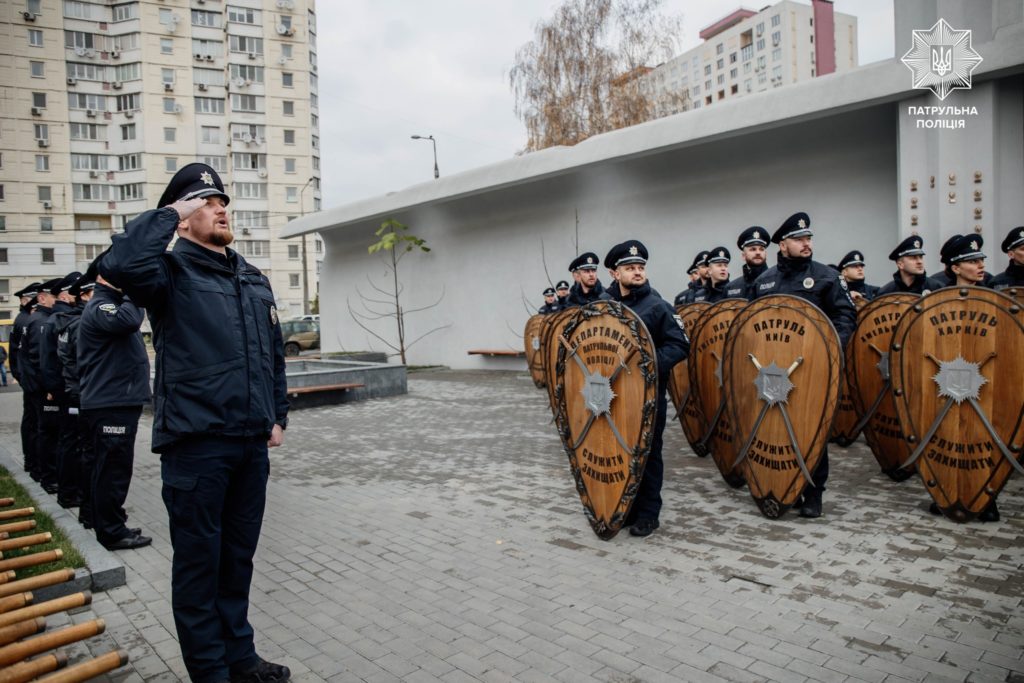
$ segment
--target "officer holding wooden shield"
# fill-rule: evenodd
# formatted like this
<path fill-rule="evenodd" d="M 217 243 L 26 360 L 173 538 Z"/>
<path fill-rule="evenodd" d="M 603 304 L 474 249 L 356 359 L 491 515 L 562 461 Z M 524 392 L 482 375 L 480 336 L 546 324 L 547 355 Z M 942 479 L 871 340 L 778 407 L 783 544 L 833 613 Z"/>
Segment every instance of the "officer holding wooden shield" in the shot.
<path fill-rule="evenodd" d="M 760 226 L 751 226 L 742 232 L 737 240 L 737 245 L 741 252 L 744 262 L 741 276 L 729 282 L 725 289 L 727 298 L 744 298 L 748 300 L 754 299 L 754 281 L 767 270 L 766 257 L 766 250 L 769 234 L 767 230 Z"/>
<path fill-rule="evenodd" d="M 800 212 L 788 217 L 772 236 L 772 242 L 779 245 L 778 264 L 769 269 L 755 281 L 755 298 L 776 294 L 788 294 L 798 296 L 818 306 L 832 322 L 838 334 L 841 345 L 845 347 L 856 326 L 856 310 L 845 283 L 836 271 L 821 263 L 813 260 L 811 221 L 806 213 Z M 799 512 L 801 517 L 816 518 L 822 514 L 822 495 L 829 473 L 827 445 L 812 479 L 803 494 Z"/>
<path fill-rule="evenodd" d="M 662 443 L 667 411 L 666 389 L 672 368 L 687 357 L 689 352 L 689 341 L 673 308 L 652 289 L 646 275 L 647 248 L 638 240 L 629 240 L 613 247 L 605 257 L 604 264 L 615 281 L 607 290 L 612 298 L 628 307 L 641 318 L 649 331 L 656 351 L 658 377 L 656 414 L 651 447 L 636 497 L 626 521 L 632 536 L 647 536 L 660 526 L 659 518 L 662 501 L 660 493 L 663 479 Z"/>
<path fill-rule="evenodd" d="M 926 275 L 923 258 L 925 254 L 923 238 L 913 235 L 903 240 L 887 257 L 896 263 L 897 270 L 893 275 L 892 281 L 879 288 L 878 296 L 893 293 L 904 293 L 927 294 L 942 287 L 942 283 Z"/>
<path fill-rule="evenodd" d="M 841 275 L 846 282 L 851 297 L 855 302 L 860 299 L 871 300 L 877 297 L 878 287 L 866 283 L 864 273 L 865 262 L 862 251 L 857 250 L 850 251 L 839 261 L 838 266 Z"/>
<path fill-rule="evenodd" d="M 693 302 L 698 303 L 702 302 L 715 303 L 728 297 L 726 290 L 729 279 L 729 264 L 732 256 L 727 248 L 720 246 L 709 251 L 707 256 L 708 270 L 708 285 L 693 295 Z"/>
<path fill-rule="evenodd" d="M 1007 269 L 994 277 L 990 283 L 991 287 L 997 290 L 1001 290 L 1013 287 L 1024 287 L 1024 225 L 1011 229 L 1001 244 L 1002 251 L 1008 255 L 1010 259 Z"/>
<path fill-rule="evenodd" d="M 599 260 L 596 254 L 592 252 L 585 252 L 570 262 L 569 269 L 577 280 L 570 290 L 567 302 L 569 306 L 582 306 L 600 300 L 610 299 L 598 277 Z"/>

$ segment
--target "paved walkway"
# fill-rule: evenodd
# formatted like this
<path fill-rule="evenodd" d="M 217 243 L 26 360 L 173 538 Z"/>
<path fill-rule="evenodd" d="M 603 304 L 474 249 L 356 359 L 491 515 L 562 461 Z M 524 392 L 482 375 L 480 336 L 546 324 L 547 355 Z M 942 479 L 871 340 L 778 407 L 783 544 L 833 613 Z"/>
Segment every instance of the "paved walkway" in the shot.
<path fill-rule="evenodd" d="M 863 443 L 832 451 L 832 477 L 822 520 L 764 519 L 746 492 L 728 489 L 709 460 L 691 455 L 676 424 L 667 429 L 665 506 L 661 529 L 645 540 L 622 534 L 607 543 L 596 538 L 585 521 L 545 400 L 525 374 L 439 372 L 413 375 L 405 397 L 293 412 L 285 446 L 272 452 L 272 481 L 253 589 L 251 617 L 262 655 L 291 665 L 295 681 L 604 681 L 618 683 L 673 681 L 1024 681 L 1024 484 L 1015 477 L 1001 496 L 1002 523 L 959 525 L 927 514 L 927 496 L 916 478 L 899 485 L 882 476 Z M 124 553 L 129 585 L 97 596 L 91 612 L 106 619 L 109 631 L 89 644 L 95 652 L 123 646 L 131 653 L 132 665 L 111 681 L 171 681 L 185 678 L 169 604 L 170 549 L 156 456 L 148 452 L 148 419 L 144 419 L 129 504 L 131 519 L 156 538 L 151 548 Z M 14 444 L 21 396 L 0 394 L 0 435 Z"/>

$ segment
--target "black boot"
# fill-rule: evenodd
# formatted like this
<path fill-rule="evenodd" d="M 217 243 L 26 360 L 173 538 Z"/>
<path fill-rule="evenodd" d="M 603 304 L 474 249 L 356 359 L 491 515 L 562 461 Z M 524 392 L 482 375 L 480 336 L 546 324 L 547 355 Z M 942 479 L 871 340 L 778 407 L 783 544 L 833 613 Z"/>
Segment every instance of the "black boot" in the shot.
<path fill-rule="evenodd" d="M 799 516 L 805 518 L 817 518 L 821 516 L 822 512 L 822 492 L 820 488 L 813 488 L 809 486 L 805 491 L 803 495 L 803 502 L 800 508 Z"/>
<path fill-rule="evenodd" d="M 1000 521 L 1000 516 L 994 498 L 990 503 L 978 516 L 979 521 L 984 522 L 996 522 Z"/>

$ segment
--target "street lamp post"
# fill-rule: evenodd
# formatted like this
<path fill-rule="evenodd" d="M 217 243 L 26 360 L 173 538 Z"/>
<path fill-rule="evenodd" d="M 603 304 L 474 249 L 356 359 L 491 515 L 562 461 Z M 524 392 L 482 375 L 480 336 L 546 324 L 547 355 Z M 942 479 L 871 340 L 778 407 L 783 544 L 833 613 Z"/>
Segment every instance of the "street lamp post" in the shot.
<path fill-rule="evenodd" d="M 303 309 L 304 315 L 310 314 L 309 297 L 307 255 L 306 238 L 306 234 L 303 232 L 301 245 L 302 253 L 302 272 L 303 294 Z M 305 215 L 304 193 L 309 186 L 314 181 L 314 177 L 310 177 L 300 192 L 300 206 L 301 216 Z"/>
<path fill-rule="evenodd" d="M 436 142 L 435 138 L 431 135 L 428 136 L 412 135 L 410 139 L 419 140 L 427 140 L 431 141 L 433 146 L 434 166 L 434 178 L 439 179 L 439 170 L 437 161 Z"/>

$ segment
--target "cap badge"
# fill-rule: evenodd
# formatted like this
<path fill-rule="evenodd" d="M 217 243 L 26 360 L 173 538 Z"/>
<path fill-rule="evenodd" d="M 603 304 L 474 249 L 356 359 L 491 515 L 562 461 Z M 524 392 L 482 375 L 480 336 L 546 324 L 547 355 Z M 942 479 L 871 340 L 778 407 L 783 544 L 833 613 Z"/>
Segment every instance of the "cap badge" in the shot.
<path fill-rule="evenodd" d="M 921 246 L 921 244 L 920 240 L 914 240 L 913 244 L 914 248 L 920 248 Z"/>
<path fill-rule="evenodd" d="M 205 170 L 200 176 L 201 181 L 208 185 L 213 186 L 215 184 L 212 177 L 210 173 Z"/>
<path fill-rule="evenodd" d="M 976 250 L 978 249 L 978 246 L 976 241 L 972 241 L 970 244 L 971 249 Z"/>
<path fill-rule="evenodd" d="M 587 257 L 587 264 L 592 264 L 594 263 L 594 259 L 591 257 Z"/>
<path fill-rule="evenodd" d="M 1021 230 L 1019 234 L 1020 236 L 1020 237 L 1024 238 L 1024 230 Z"/>
<path fill-rule="evenodd" d="M 861 255 L 857 254 L 855 254 L 854 257 L 855 260 L 862 260 L 862 259 Z"/>
<path fill-rule="evenodd" d="M 721 250 L 720 250 L 718 254 L 718 255 L 720 258 L 724 258 L 725 256 L 725 252 Z"/>
<path fill-rule="evenodd" d="M 634 245 L 629 248 L 629 251 L 630 255 L 635 256 L 638 254 L 638 250 L 636 246 Z"/>
<path fill-rule="evenodd" d="M 806 225 L 806 221 L 802 218 L 798 220 L 797 224 L 799 228 L 803 229 L 807 227 Z"/>
<path fill-rule="evenodd" d="M 753 238 L 756 239 L 760 239 L 760 235 L 758 230 L 757 232 L 756 229 L 753 233 Z"/>
<path fill-rule="evenodd" d="M 803 280 L 803 285 L 805 289 L 810 289 L 814 286 L 814 281 L 812 277 L 808 277 Z"/>

